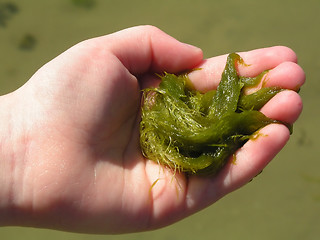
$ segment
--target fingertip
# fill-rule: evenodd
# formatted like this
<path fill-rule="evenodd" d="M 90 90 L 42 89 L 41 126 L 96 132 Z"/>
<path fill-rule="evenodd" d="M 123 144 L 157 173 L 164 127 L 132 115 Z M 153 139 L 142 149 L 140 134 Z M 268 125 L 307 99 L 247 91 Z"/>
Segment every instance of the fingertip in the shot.
<path fill-rule="evenodd" d="M 276 46 L 268 48 L 271 50 L 270 53 L 272 55 L 277 55 L 275 56 L 283 61 L 287 61 L 297 63 L 298 60 L 297 57 L 296 53 L 290 48 L 286 46 L 283 46 L 279 45 L 281 46 Z"/>
<path fill-rule="evenodd" d="M 286 144 L 290 137 L 290 133 L 289 129 L 285 126 L 281 124 L 271 124 L 258 131 L 257 138 L 252 139 L 247 142 L 243 147 L 236 152 L 235 157 L 235 162 L 233 163 L 230 162 L 217 177 L 217 181 L 221 186 L 222 191 L 221 195 L 224 195 L 235 190 L 248 183 L 252 179 L 260 173 L 281 150 Z"/>
<path fill-rule="evenodd" d="M 263 128 L 257 132 L 257 137 L 250 140 L 231 157 L 229 162 L 215 177 L 207 178 L 193 177 L 189 182 L 188 188 L 189 207 L 194 209 L 205 207 L 229 193 L 243 186 L 260 173 L 281 150 L 290 138 L 290 133 L 287 127 L 281 124 L 270 124 Z"/>
<path fill-rule="evenodd" d="M 289 123 L 293 123 L 297 120 L 301 113 L 303 109 L 303 103 L 301 97 L 295 91 L 287 90 L 279 93 L 275 96 L 267 103 L 262 107 L 261 112 L 263 113 L 270 118 L 278 120 L 284 122 Z"/>
<path fill-rule="evenodd" d="M 278 86 L 287 89 L 291 89 L 296 91 L 305 83 L 305 79 L 306 79 L 304 70 L 297 64 L 293 62 L 284 62 L 280 64 L 275 68 L 268 72 L 266 76 L 265 87 L 274 86 Z"/>
<path fill-rule="evenodd" d="M 296 56 L 294 52 L 290 48 L 282 46 L 274 46 L 272 47 L 262 48 L 253 50 L 246 52 L 239 52 L 239 54 L 243 59 L 246 65 L 239 65 L 238 71 L 240 75 L 245 76 L 251 77 L 256 76 L 263 71 L 272 69 L 284 62 L 291 61 L 296 61 Z"/>
<path fill-rule="evenodd" d="M 261 129 L 257 131 L 256 136 L 251 139 L 238 151 L 236 156 L 239 161 L 250 161 L 255 159 L 256 163 L 253 162 L 249 165 L 254 166 L 255 164 L 258 166 L 265 167 L 269 161 L 271 161 L 274 156 L 283 148 L 289 139 L 290 135 L 290 131 L 285 125 L 277 123 L 273 123 L 275 124 L 270 124 Z"/>
<path fill-rule="evenodd" d="M 244 59 L 246 63 L 247 64 L 251 65 L 252 63 L 257 64 L 267 63 L 270 65 L 277 65 L 282 62 L 288 62 L 286 61 L 297 63 L 297 56 L 295 52 L 290 48 L 285 46 L 274 46 L 270 47 L 262 48 L 246 52 L 241 52 L 239 53 Z"/>

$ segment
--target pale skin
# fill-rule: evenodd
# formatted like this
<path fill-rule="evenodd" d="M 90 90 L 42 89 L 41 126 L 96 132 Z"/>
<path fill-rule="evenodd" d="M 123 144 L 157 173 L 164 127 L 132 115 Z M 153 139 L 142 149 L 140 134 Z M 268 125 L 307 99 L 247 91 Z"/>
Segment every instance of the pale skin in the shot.
<path fill-rule="evenodd" d="M 197 67 L 202 69 L 191 73 L 190 77 L 196 87 L 202 91 L 217 87 L 226 59 L 226 55 L 203 60 L 202 51 L 195 47 L 181 43 L 153 26 L 140 26 L 79 43 L 66 51 L 42 67 L 21 88 L 0 98 L 0 226 L 12 225 L 50 228 L 68 231 L 92 233 L 119 233 L 143 231 L 166 226 L 190 215 L 212 204 L 222 197 L 246 184 L 260 172 L 285 145 L 290 136 L 287 128 L 279 124 L 272 124 L 262 129 L 258 138 L 247 142 L 243 147 L 236 152 L 236 163 L 229 162 L 218 175 L 211 177 L 187 177 L 182 173 L 177 173 L 143 157 L 139 147 L 139 114 L 141 89 L 156 83 L 156 73 L 167 72 L 176 73 Z M 304 72 L 297 64 L 296 54 L 290 48 L 278 46 L 239 53 L 249 66 L 239 66 L 240 75 L 253 76 L 267 69 L 271 69 L 265 80 L 265 86 L 280 86 L 290 90 L 279 93 L 260 110 L 269 117 L 290 123 L 295 122 L 302 110 L 302 100 L 294 90 L 303 85 L 305 78 Z"/>

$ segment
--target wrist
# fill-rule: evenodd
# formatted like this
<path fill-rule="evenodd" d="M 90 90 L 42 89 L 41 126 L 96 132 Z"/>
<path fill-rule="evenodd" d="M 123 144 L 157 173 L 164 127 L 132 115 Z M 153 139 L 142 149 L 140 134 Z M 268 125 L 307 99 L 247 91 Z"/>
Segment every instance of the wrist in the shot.
<path fill-rule="evenodd" d="M 20 156 L 21 151 L 24 151 L 24 146 L 22 138 L 22 132 L 19 133 L 16 126 L 18 121 L 14 118 L 20 118 L 20 116 L 15 116 L 13 106 L 17 105 L 17 101 L 14 101 L 14 93 L 3 96 L 0 97 L 0 226 L 9 225 L 15 225 L 19 200 L 17 198 L 17 193 L 21 186 L 21 181 L 23 177 L 23 168 Z"/>

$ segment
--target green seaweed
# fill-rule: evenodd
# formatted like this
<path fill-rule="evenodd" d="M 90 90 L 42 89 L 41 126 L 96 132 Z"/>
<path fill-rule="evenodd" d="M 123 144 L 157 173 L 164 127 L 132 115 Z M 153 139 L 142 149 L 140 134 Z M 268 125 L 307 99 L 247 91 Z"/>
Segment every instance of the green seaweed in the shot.
<path fill-rule="evenodd" d="M 203 93 L 196 91 L 186 74 L 178 75 L 166 73 L 160 77 L 161 81 L 158 88 L 143 89 L 142 118 L 140 124 L 140 143 L 143 155 L 147 158 L 170 167 L 176 171 L 186 172 L 187 174 L 206 175 L 216 174 L 227 162 L 230 156 L 256 133 L 260 129 L 268 124 L 281 122 L 267 117 L 259 111 L 262 106 L 283 89 L 276 87 L 264 88 L 246 96 L 245 89 L 256 85 L 260 82 L 266 71 L 253 78 L 238 76 L 236 65 L 244 63 L 238 54 L 233 53 L 228 56 L 226 65 L 222 75 L 220 83 L 217 89 Z"/>

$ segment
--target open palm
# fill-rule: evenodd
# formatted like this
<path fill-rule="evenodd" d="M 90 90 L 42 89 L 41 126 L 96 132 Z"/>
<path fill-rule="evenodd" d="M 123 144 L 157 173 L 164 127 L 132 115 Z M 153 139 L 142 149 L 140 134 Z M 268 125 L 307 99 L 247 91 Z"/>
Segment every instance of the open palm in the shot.
<path fill-rule="evenodd" d="M 13 202 L 18 210 L 15 214 L 19 221 L 12 220 L 13 224 L 37 226 L 72 231 L 103 233 L 119 233 L 146 230 L 165 226 L 191 214 L 211 204 L 228 193 L 242 186 L 259 173 L 281 149 L 289 138 L 289 133 L 287 127 L 277 124 L 270 125 L 261 130 L 264 134 L 256 140 L 247 142 L 237 153 L 237 165 L 229 163 L 217 176 L 206 178 L 185 176 L 162 167 L 152 161 L 143 158 L 139 146 L 139 126 L 141 89 L 156 83 L 155 72 L 178 72 L 200 66 L 202 70 L 191 73 L 190 77 L 197 88 L 203 91 L 217 87 L 227 56 L 220 56 L 203 61 L 201 50 L 181 43 L 170 37 L 154 27 L 144 26 L 129 29 L 109 35 L 85 41 L 74 46 L 42 67 L 23 87 L 4 97 L 7 103 L 14 102 L 10 110 L 14 129 L 13 139 L 17 142 L 14 157 L 16 164 L 13 176 Z M 289 49 L 281 46 L 239 53 L 250 66 L 239 69 L 242 75 L 253 76 L 267 69 L 272 69 L 268 75 L 266 85 L 275 85 L 290 89 L 295 89 L 304 83 L 304 73 L 296 63 L 296 55 Z M 299 95 L 293 91 L 283 91 L 263 107 L 262 111 L 269 117 L 292 123 L 296 120 L 303 108 Z"/>

